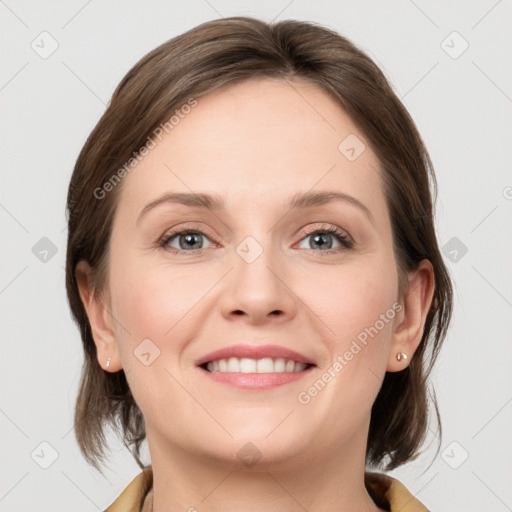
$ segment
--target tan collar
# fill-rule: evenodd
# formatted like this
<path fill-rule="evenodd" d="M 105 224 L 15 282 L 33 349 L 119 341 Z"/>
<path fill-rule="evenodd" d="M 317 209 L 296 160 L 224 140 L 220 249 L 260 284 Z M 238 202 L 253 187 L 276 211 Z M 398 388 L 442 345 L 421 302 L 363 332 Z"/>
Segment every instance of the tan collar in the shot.
<path fill-rule="evenodd" d="M 391 512 L 429 512 L 427 508 L 419 501 L 397 480 L 385 474 L 370 472 L 365 472 L 365 484 L 368 491 L 378 506 Z M 152 512 L 153 502 L 153 475 L 151 465 L 133 479 L 123 492 L 105 512 Z"/>

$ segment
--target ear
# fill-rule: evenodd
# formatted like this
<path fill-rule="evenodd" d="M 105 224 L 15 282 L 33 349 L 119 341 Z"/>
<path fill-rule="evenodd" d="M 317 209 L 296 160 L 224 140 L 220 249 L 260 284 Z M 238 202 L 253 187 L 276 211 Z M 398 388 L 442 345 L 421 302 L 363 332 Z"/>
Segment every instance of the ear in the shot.
<path fill-rule="evenodd" d="M 113 318 L 104 302 L 104 299 L 97 294 L 93 286 L 92 271 L 89 265 L 84 261 L 80 261 L 75 268 L 75 273 L 81 299 L 87 314 L 95 345 L 99 364 L 105 371 L 112 372 L 116 372 L 122 369 L 122 366 L 113 327 Z M 107 362 L 110 357 L 110 362 L 107 368 Z"/>
<path fill-rule="evenodd" d="M 426 318 L 431 306 L 434 292 L 435 283 L 433 267 L 429 260 L 423 259 L 415 270 L 409 274 L 409 287 L 404 294 L 403 303 L 403 309 L 398 318 L 398 323 L 393 334 L 388 360 L 387 371 L 392 372 L 400 371 L 407 367 L 422 339 Z M 407 357 L 397 361 L 397 353 L 404 353 Z"/>

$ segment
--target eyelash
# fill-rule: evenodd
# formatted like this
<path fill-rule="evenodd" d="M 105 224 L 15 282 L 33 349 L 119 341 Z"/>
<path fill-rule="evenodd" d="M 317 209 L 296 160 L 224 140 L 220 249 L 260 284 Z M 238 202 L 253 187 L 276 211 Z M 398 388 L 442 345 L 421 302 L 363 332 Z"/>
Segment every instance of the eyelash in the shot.
<path fill-rule="evenodd" d="M 322 253 L 326 255 L 336 253 L 344 249 L 352 249 L 355 244 L 352 239 L 347 236 L 346 233 L 339 228 L 332 226 L 314 228 L 306 231 L 300 241 L 309 236 L 316 234 L 331 234 L 338 240 L 343 247 L 325 250 L 321 250 L 307 249 L 315 252 Z M 174 254 L 183 253 L 195 254 L 203 249 L 197 249 L 188 251 L 172 248 L 168 246 L 170 241 L 177 236 L 191 234 L 199 234 L 204 236 L 210 238 L 208 235 L 199 229 L 188 228 L 186 229 L 173 231 L 170 233 L 166 233 L 160 240 L 158 244 L 160 248 L 162 248 Z"/>

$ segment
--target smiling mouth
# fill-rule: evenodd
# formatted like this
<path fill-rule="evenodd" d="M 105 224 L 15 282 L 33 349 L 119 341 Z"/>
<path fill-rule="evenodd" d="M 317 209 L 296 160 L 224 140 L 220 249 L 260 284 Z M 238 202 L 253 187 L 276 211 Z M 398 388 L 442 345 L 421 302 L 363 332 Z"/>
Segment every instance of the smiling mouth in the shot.
<path fill-rule="evenodd" d="M 271 373 L 296 373 L 304 371 L 315 365 L 295 361 L 291 359 L 277 358 L 263 358 L 259 359 L 230 357 L 207 362 L 199 366 L 210 373 L 215 373 L 219 372 L 226 373 L 250 373 L 254 374 Z"/>

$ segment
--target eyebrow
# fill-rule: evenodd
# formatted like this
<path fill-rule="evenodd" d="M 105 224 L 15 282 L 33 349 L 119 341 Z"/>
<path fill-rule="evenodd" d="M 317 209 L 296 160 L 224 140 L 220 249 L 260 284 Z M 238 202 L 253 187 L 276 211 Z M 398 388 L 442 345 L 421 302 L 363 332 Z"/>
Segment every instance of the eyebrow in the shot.
<path fill-rule="evenodd" d="M 137 221 L 138 224 L 142 217 L 148 213 L 149 211 L 162 204 L 174 203 L 194 207 L 209 209 L 213 211 L 226 211 L 225 203 L 221 196 L 201 193 L 166 193 L 145 206 L 139 215 Z M 295 194 L 288 199 L 286 205 L 290 210 L 295 209 L 304 209 L 312 207 L 324 205 L 335 200 L 339 200 L 347 202 L 364 212 L 373 225 L 375 223 L 374 218 L 368 207 L 354 197 L 344 193 L 324 191 L 325 192 L 300 192 Z"/>

